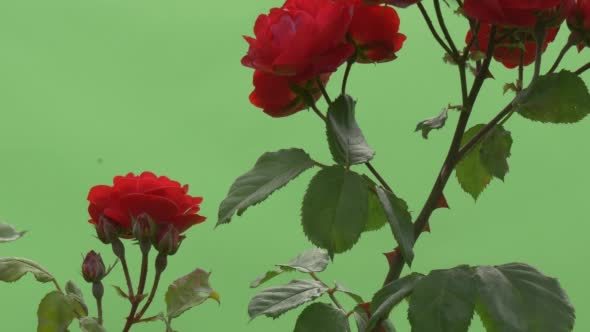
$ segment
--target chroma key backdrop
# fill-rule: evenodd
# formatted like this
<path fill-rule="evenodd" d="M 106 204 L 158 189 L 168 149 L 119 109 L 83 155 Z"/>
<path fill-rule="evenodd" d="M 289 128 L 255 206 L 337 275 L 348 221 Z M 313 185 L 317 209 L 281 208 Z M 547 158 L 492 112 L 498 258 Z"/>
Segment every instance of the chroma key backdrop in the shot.
<path fill-rule="evenodd" d="M 0 125 L 0 297 L 3 331 L 125 331 L 466 332 L 561 332 L 590 330 L 587 243 L 588 133 L 590 54 L 590 0 L 390 0 L 386 1 L 330 0 L 199 1 L 191 0 L 22 0 L 0 2 L 0 108 L 3 116 Z"/>

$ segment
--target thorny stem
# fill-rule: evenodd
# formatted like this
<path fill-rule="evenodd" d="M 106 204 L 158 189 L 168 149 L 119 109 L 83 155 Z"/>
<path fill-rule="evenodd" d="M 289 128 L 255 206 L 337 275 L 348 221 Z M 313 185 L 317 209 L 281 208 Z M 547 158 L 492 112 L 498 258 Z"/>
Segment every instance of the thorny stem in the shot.
<path fill-rule="evenodd" d="M 141 319 L 151 304 L 156 294 L 159 284 L 161 276 L 166 266 L 162 267 L 164 268 L 156 266 L 156 271 L 155 271 L 153 284 L 148 298 L 146 302 L 140 311 L 136 318 L 137 319 Z M 160 257 L 156 258 L 159 259 L 163 259 Z"/>
<path fill-rule="evenodd" d="M 326 283 L 321 280 L 314 272 L 310 272 L 309 275 L 315 280 L 319 282 L 324 286 L 329 289 L 327 293 L 334 304 L 340 309 L 344 311 L 346 311 L 334 294 L 334 289 L 329 287 Z"/>
<path fill-rule="evenodd" d="M 125 278 L 128 290 L 128 295 L 131 296 L 134 294 L 133 287 L 125 255 L 125 249 L 123 244 L 120 239 L 116 239 L 112 244 L 113 253 L 114 253 L 121 263 Z"/>
<path fill-rule="evenodd" d="M 452 51 L 451 50 L 442 39 L 435 28 L 431 19 L 427 11 L 424 6 L 421 2 L 418 2 L 417 5 L 423 17 L 426 22 L 428 27 L 432 34 L 435 39 L 445 51 L 447 53 L 451 55 L 452 55 Z"/>
<path fill-rule="evenodd" d="M 554 73 L 557 69 L 559 65 L 567 53 L 574 45 L 574 43 L 570 40 L 568 40 L 568 41 L 562 49 L 559 54 L 556 60 L 552 66 L 548 73 Z"/>
<path fill-rule="evenodd" d="M 141 269 L 137 293 L 130 298 L 131 302 L 131 307 L 130 312 L 126 320 L 126 323 L 124 327 L 123 332 L 129 331 L 132 325 L 137 322 L 135 316 L 142 298 L 145 286 L 147 276 L 149 256 L 149 247 L 147 247 L 147 250 L 142 250 L 142 254 Z"/>
<path fill-rule="evenodd" d="M 434 0 L 435 11 L 439 24 L 448 43 L 452 52 L 451 55 L 456 59 L 458 58 L 459 54 L 457 47 L 455 45 L 446 25 L 441 9 L 439 0 Z"/>

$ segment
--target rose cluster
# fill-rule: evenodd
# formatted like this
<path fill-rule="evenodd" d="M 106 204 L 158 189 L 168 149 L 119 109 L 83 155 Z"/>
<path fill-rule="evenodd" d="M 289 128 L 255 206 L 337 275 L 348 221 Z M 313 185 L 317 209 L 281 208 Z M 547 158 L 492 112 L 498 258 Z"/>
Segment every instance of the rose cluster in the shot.
<path fill-rule="evenodd" d="M 590 0 L 541 0 L 533 1 L 511 0 L 465 0 L 463 8 L 463 12 L 472 20 L 479 22 L 477 31 L 470 30 L 467 34 L 466 41 L 472 45 L 471 50 L 485 53 L 489 48 L 492 26 L 497 27 L 494 42 L 495 46 L 493 55 L 496 60 L 502 63 L 508 68 L 516 68 L 521 62 L 525 66 L 535 62 L 539 36 L 538 31 L 542 31 L 542 41 L 541 50 L 545 51 L 550 43 L 555 39 L 560 25 L 566 18 L 572 31 L 576 32 L 580 48 L 587 44 L 590 27 Z M 473 24 L 472 29 L 477 25 Z M 476 39 L 472 40 L 476 34 Z"/>
<path fill-rule="evenodd" d="M 183 238 L 182 233 L 192 226 L 203 222 L 206 218 L 198 214 L 202 198 L 189 195 L 187 186 L 163 176 L 157 176 L 150 172 L 144 172 L 137 176 L 132 173 L 123 176 L 116 176 L 113 181 L 113 185 L 98 185 L 93 187 L 88 194 L 90 221 L 96 228 L 99 239 L 105 243 L 111 243 L 119 238 L 134 238 L 140 243 L 152 243 L 160 253 L 171 255 L 176 252 Z"/>
<path fill-rule="evenodd" d="M 242 64 L 255 70 L 253 77 L 254 90 L 249 97 L 252 104 L 262 109 L 267 114 L 274 117 L 288 116 L 305 108 L 321 96 L 321 89 L 328 81 L 331 74 L 347 61 L 362 63 L 373 63 L 390 61 L 396 58 L 396 53 L 401 49 L 406 37 L 399 32 L 400 19 L 394 8 L 374 3 L 368 3 L 361 0 L 287 0 L 282 7 L 271 9 L 268 14 L 259 15 L 254 27 L 254 37 L 245 37 L 249 47 L 247 54 L 242 58 Z M 417 1 L 401 1 L 399 5 L 407 5 Z"/>

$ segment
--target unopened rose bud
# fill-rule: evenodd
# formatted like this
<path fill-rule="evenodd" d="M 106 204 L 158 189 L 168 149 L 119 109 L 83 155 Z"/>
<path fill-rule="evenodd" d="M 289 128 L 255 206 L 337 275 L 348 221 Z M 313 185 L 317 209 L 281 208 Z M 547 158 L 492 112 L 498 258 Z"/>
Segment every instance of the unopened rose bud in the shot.
<path fill-rule="evenodd" d="M 151 240 L 155 235 L 157 230 L 157 226 L 153 220 L 149 215 L 144 213 L 133 219 L 132 233 L 134 237 L 138 242 L 143 252 L 149 251 L 151 244 Z"/>
<path fill-rule="evenodd" d="M 155 242 L 154 245 L 159 252 L 166 255 L 174 255 L 177 251 L 183 238 L 180 234 L 178 230 L 172 225 L 168 225 L 163 227 L 162 227 L 155 238 Z"/>
<path fill-rule="evenodd" d="M 101 242 L 105 244 L 109 244 L 118 239 L 118 235 L 119 237 L 117 226 L 108 218 L 102 215 L 96 225 L 97 236 Z"/>
<path fill-rule="evenodd" d="M 85 280 L 90 283 L 96 283 L 101 281 L 104 277 L 106 272 L 106 268 L 100 255 L 94 251 L 90 251 L 86 256 L 83 262 L 82 267 L 82 274 Z"/>

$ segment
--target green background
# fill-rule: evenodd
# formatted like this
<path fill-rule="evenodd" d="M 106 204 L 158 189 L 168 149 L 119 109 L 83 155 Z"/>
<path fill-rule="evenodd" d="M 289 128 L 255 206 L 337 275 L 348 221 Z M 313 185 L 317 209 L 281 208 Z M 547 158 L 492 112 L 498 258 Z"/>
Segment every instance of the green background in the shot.
<path fill-rule="evenodd" d="M 23 256 L 38 260 L 64 282 L 70 278 L 81 284 L 80 265 L 83 254 L 91 248 L 102 252 L 107 262 L 114 260 L 109 248 L 100 245 L 88 223 L 86 195 L 91 185 L 110 183 L 114 175 L 151 169 L 191 185 L 191 194 L 204 196 L 203 212 L 210 220 L 190 230 L 180 252 L 172 258 L 163 285 L 199 266 L 212 272 L 212 285 L 222 294 L 222 306 L 209 302 L 174 321 L 179 331 L 290 331 L 298 314 L 293 311 L 276 320 L 260 318 L 248 323 L 247 304 L 254 292 L 248 283 L 275 263 L 283 262 L 310 246 L 299 223 L 300 201 L 312 172 L 306 173 L 289 186 L 229 225 L 214 230 L 217 207 L 235 178 L 250 168 L 262 152 L 300 146 L 321 162 L 331 162 L 321 123 L 309 111 L 284 119 L 271 119 L 249 104 L 247 97 L 251 89 L 251 70 L 241 67 L 239 60 L 247 49 L 242 34 L 250 34 L 256 16 L 280 1 L 124 0 L 20 0 L 0 2 L 0 214 L 4 220 L 30 232 L 23 240 L 0 247 L 1 256 Z M 432 220 L 433 233 L 419 240 L 413 270 L 421 272 L 463 264 L 495 264 L 524 261 L 561 280 L 578 312 L 576 331 L 590 331 L 590 298 L 587 285 L 588 186 L 588 121 L 572 126 L 543 125 L 515 116 L 508 124 L 515 141 L 506 183 L 494 181 L 475 205 L 452 178 L 445 192 L 452 209 L 436 211 Z M 425 28 L 416 8 L 400 9 L 402 31 L 409 37 L 397 60 L 389 64 L 355 66 L 349 87 L 358 102 L 358 119 L 377 155 L 374 163 L 415 212 L 419 210 L 435 178 L 451 137 L 451 126 L 432 133 L 428 141 L 413 131 L 417 122 L 437 114 L 448 103 L 458 104 L 457 69 L 441 62 L 442 53 Z M 381 254 L 394 246 L 388 229 L 364 235 L 353 251 L 337 256 L 333 265 L 323 274 L 326 281 L 336 280 L 368 297 L 379 287 L 387 267 Z M 12 285 L 0 284 L 0 303 L 3 331 L 35 331 L 36 305 L 52 285 L 38 284 L 29 276 Z M 502 84 L 513 81 L 516 75 L 495 62 L 492 69 L 497 80 L 488 82 L 477 106 L 472 125 L 490 118 L 511 98 L 502 94 Z M 110 331 L 119 331 L 129 307 L 107 286 L 105 323 Z M 569 54 L 563 65 L 573 69 L 590 58 L 587 51 Z M 457 40 L 462 41 L 466 24 L 447 11 Z M 395 321 L 401 331 L 408 331 L 405 304 L 396 311 Z M 566 28 L 559 33 L 560 44 L 550 47 L 547 57 L 551 63 L 567 34 Z M 161 323 L 137 326 L 136 331 L 163 331 Z M 334 74 L 330 89 L 335 96 L 341 75 Z M 118 271 L 105 284 L 123 284 Z M 161 293 L 151 312 L 162 309 Z M 482 331 L 481 322 L 474 320 L 472 331 Z M 138 265 L 136 252 L 130 264 Z M 89 303 L 91 290 L 84 288 Z M 452 113 L 450 124 L 458 117 Z"/>

